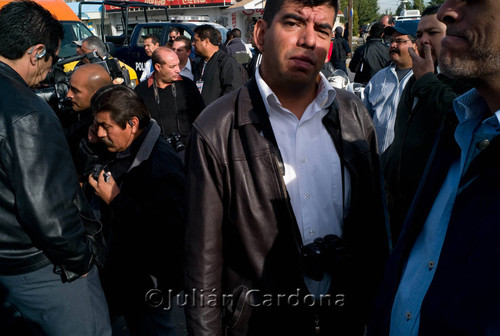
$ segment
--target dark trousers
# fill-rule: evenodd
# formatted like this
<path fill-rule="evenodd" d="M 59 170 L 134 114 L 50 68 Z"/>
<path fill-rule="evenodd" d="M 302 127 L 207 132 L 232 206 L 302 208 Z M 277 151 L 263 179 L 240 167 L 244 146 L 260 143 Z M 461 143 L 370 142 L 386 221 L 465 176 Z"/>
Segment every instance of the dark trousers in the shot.
<path fill-rule="evenodd" d="M 28 324 L 32 335 L 69 336 L 92 336 L 111 335 L 111 329 L 107 304 L 101 286 L 97 270 L 94 266 L 86 276 L 68 283 L 63 283 L 60 276 L 53 272 L 54 266 L 51 264 L 31 273 L 19 275 L 0 276 L 0 285 L 7 291 L 6 298 L 6 303 L 15 307 L 22 315 Z"/>

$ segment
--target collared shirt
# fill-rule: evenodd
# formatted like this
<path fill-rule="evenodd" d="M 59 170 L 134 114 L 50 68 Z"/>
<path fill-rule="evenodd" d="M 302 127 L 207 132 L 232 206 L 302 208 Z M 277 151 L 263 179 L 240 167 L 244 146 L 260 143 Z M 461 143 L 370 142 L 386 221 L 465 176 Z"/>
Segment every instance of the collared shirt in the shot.
<path fill-rule="evenodd" d="M 350 196 L 350 179 L 347 169 L 345 169 L 344 202 L 340 159 L 331 137 L 322 123 L 322 119 L 328 112 L 328 108 L 335 98 L 336 92 L 321 73 L 317 95 L 305 110 L 300 120 L 290 111 L 282 106 L 278 98 L 262 78 L 258 68 L 255 74 L 260 93 L 263 98 L 285 167 L 285 174 L 284 179 L 304 245 L 311 243 L 318 237 L 323 237 L 328 234 L 334 234 L 341 237 L 343 226 L 343 207 L 348 208 Z M 319 282 L 305 277 L 305 281 L 311 293 L 317 295 L 326 293 L 330 285 L 331 277 L 327 275 Z"/>
<path fill-rule="evenodd" d="M 455 139 L 461 150 L 461 156 L 451 165 L 446 178 L 438 194 L 422 230 L 414 245 L 409 257 L 394 300 L 391 315 L 391 335 L 397 336 L 402 335 L 414 336 L 418 335 L 421 305 L 434 276 L 439 260 L 440 255 L 461 177 L 466 171 L 470 163 L 479 153 L 485 147 L 481 145 L 500 134 L 500 110 L 490 117 L 482 121 L 485 112 L 488 108 L 485 102 L 475 89 L 459 97 L 454 102 L 454 108 L 459 121 L 460 122 L 455 131 Z"/>
<path fill-rule="evenodd" d="M 192 80 L 194 80 L 194 77 L 192 71 L 192 67 L 190 59 L 188 57 L 186 65 L 181 70 L 180 75 L 181 75 L 188 78 Z"/>
<path fill-rule="evenodd" d="M 377 136 L 379 152 L 381 155 L 394 140 L 394 130 L 397 108 L 402 93 L 409 79 L 414 74 L 411 69 L 399 82 L 396 70 L 396 65 L 392 64 L 381 70 L 374 75 L 368 83 L 364 91 L 364 96 L 363 100 L 373 120 Z"/>
<path fill-rule="evenodd" d="M 150 76 L 147 81 L 147 85 L 149 89 L 153 84 L 155 80 L 154 71 Z M 179 77 L 175 82 L 184 80 L 180 76 Z M 166 87 L 170 86 L 173 82 L 171 82 L 166 84 Z"/>

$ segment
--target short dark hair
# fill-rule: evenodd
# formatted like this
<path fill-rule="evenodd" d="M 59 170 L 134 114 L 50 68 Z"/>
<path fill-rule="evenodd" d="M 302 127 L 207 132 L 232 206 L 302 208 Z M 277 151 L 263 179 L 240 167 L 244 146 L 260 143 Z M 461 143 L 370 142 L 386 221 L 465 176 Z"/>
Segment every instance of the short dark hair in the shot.
<path fill-rule="evenodd" d="M 125 129 L 127 124 L 132 117 L 137 117 L 139 120 L 139 129 L 143 129 L 148 125 L 151 118 L 144 102 L 137 94 L 134 90 L 123 85 L 108 85 L 98 90 L 91 99 L 91 105 L 94 116 L 99 113 L 105 111 L 110 113 L 111 119 L 119 125 L 123 129 Z"/>
<path fill-rule="evenodd" d="M 143 41 L 145 41 L 147 39 L 151 39 L 154 45 L 155 44 L 159 44 L 160 42 L 160 41 L 159 37 L 155 34 L 148 34 L 143 37 Z"/>
<path fill-rule="evenodd" d="M 370 28 L 369 35 L 373 38 L 381 38 L 384 32 L 384 27 L 382 23 L 380 22 L 376 22 L 372 24 Z"/>
<path fill-rule="evenodd" d="M 437 14 L 438 11 L 441 6 L 442 5 L 432 5 L 427 7 L 426 7 L 423 12 L 421 16 L 422 17 L 428 15 L 432 15 Z"/>
<path fill-rule="evenodd" d="M 219 31 L 213 26 L 208 24 L 203 24 L 205 25 L 201 25 L 194 28 L 194 33 L 197 34 L 200 39 L 200 40 L 204 40 L 208 38 L 211 44 L 217 46 L 221 43 L 222 39 L 222 37 Z"/>
<path fill-rule="evenodd" d="M 174 32 L 176 32 L 180 34 L 180 29 L 178 27 L 174 26 L 173 25 L 170 29 L 169 33 Z"/>
<path fill-rule="evenodd" d="M 92 50 L 96 50 L 100 57 L 105 57 L 109 54 L 108 53 L 106 45 L 99 37 L 95 36 L 89 36 L 82 41 L 82 43 L 84 42 L 87 44 L 88 48 Z"/>
<path fill-rule="evenodd" d="M 55 54 L 59 47 L 60 42 L 64 36 L 63 26 L 52 14 L 37 3 L 33 1 L 24 0 L 7 3 L 0 11 L 0 55 L 10 60 L 16 60 L 21 58 L 27 49 L 37 44 L 44 44 L 46 49 L 45 61 Z"/>
<path fill-rule="evenodd" d="M 184 42 L 185 47 L 187 50 L 191 50 L 191 41 L 187 36 L 181 35 L 177 37 L 173 40 L 179 42 L 180 41 Z"/>
<path fill-rule="evenodd" d="M 291 2 L 300 4 L 305 7 L 316 7 L 322 5 L 329 5 L 335 9 L 335 18 L 339 7 L 338 4 L 338 0 L 272 0 L 270 1 L 266 1 L 265 10 L 264 8 L 263 18 L 265 22 L 270 26 L 275 16 L 280 10 L 285 2 Z"/>
<path fill-rule="evenodd" d="M 235 29 L 232 29 L 231 33 L 234 38 L 241 38 L 241 30 L 237 28 L 233 28 Z"/>

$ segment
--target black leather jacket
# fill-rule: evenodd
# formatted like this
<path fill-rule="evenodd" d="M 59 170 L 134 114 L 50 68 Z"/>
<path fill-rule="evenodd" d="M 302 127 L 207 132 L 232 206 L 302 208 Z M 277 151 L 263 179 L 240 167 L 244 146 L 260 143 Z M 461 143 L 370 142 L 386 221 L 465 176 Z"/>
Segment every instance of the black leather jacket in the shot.
<path fill-rule="evenodd" d="M 188 330 L 191 335 L 221 335 L 226 327 L 229 334 L 265 334 L 255 328 L 277 328 L 284 335 L 291 329 L 290 334 L 299 334 L 293 328 L 295 322 L 292 315 L 284 316 L 284 321 L 277 318 L 281 313 L 276 311 L 261 312 L 249 306 L 247 293 L 254 288 L 263 293 L 281 294 L 295 293 L 299 287 L 306 295 L 300 256 L 302 241 L 282 176 L 279 149 L 261 133 L 267 114 L 255 80 L 251 79 L 244 87 L 221 98 L 202 112 L 194 124 L 186 154 L 187 174 L 187 213 L 186 252 L 187 292 L 194 293 L 197 300 L 205 299 L 187 307 Z M 337 98 L 322 121 L 332 137 L 343 163 L 350 173 L 352 186 L 350 209 L 345 221 L 343 237 L 353 254 L 352 288 L 354 288 L 355 316 L 351 316 L 359 323 L 364 323 L 383 272 L 384 263 L 388 250 L 375 131 L 369 115 L 362 103 L 356 96 L 343 90 L 337 90 Z M 218 297 L 218 307 L 207 305 L 210 293 Z M 232 294 L 230 303 L 222 301 L 223 295 Z M 221 322 L 221 311 L 224 317 Z"/>
<path fill-rule="evenodd" d="M 356 49 L 349 65 L 351 71 L 356 73 L 354 79 L 355 82 L 360 83 L 367 84 L 374 75 L 381 69 L 386 67 L 390 64 L 390 60 L 388 48 L 383 42 L 382 38 L 370 38 L 365 44 Z"/>
<path fill-rule="evenodd" d="M 202 80 L 203 82 L 203 88 L 201 94 L 205 104 L 207 106 L 220 97 L 244 85 L 245 79 L 242 75 L 238 62 L 233 58 L 229 56 L 226 52 L 219 50 L 212 56 L 203 70 L 204 62 L 203 58 L 198 60 L 200 61 L 193 64 L 193 74 L 195 82 Z"/>
<path fill-rule="evenodd" d="M 37 97 L 16 71 L 0 61 L 0 274 L 5 275 L 21 274 L 31 272 L 52 263 L 65 281 L 75 279 L 84 274 L 91 268 L 93 256 L 91 242 L 87 236 L 84 228 L 85 214 L 79 210 L 88 210 L 88 206 L 83 200 L 76 173 L 61 125 L 54 112 L 42 99 Z M 88 223 L 93 223 L 90 216 Z"/>

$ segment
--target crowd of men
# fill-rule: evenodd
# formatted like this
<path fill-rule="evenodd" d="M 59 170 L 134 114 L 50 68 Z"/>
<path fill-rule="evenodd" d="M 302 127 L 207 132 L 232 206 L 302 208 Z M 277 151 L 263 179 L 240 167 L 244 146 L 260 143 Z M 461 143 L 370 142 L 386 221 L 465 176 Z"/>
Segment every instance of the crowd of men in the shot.
<path fill-rule="evenodd" d="M 0 318 L 2 335 L 113 335 L 113 321 L 122 316 L 131 335 L 176 335 L 172 305 L 184 309 L 188 335 L 488 335 L 500 333 L 500 293 L 496 288 L 500 220 L 495 210 L 500 197 L 498 154 L 500 147 L 500 40 L 496 35 L 500 4 L 495 0 L 451 0 L 425 9 L 415 31 L 397 24 L 387 15 L 371 27 L 367 43 L 355 50 L 349 67 L 365 87 L 363 99 L 345 90 L 333 88 L 321 71 L 326 61 L 345 71 L 351 49 L 334 24 L 339 7 L 337 0 L 268 0 L 262 18 L 256 22 L 252 37 L 253 55 L 242 42 L 240 29 L 233 29 L 225 46 L 219 31 L 210 25 L 196 26 L 192 41 L 173 29 L 164 47 L 155 35 L 144 36 L 144 48 L 149 58 L 135 90 L 115 80 L 104 66 L 83 60 L 70 72 L 67 99 L 72 106 L 65 119 L 33 92 L 56 64 L 64 27 L 36 2 L 25 0 L 8 3 L 0 11 Z M 103 42 L 94 36 L 77 42 L 79 55 L 96 52 L 103 58 L 110 57 Z M 197 58 L 189 58 L 192 46 Z"/>

